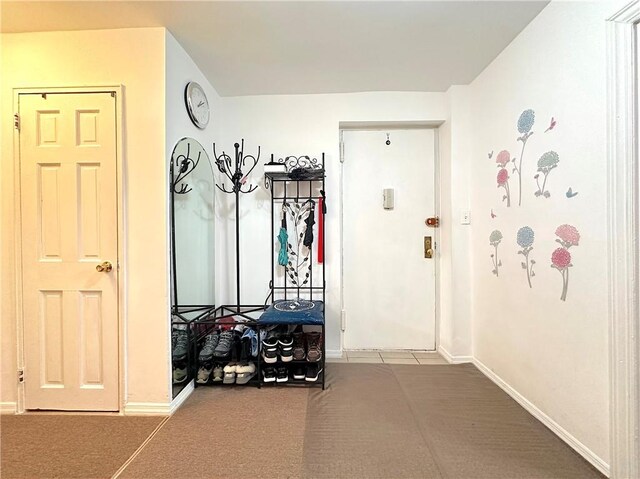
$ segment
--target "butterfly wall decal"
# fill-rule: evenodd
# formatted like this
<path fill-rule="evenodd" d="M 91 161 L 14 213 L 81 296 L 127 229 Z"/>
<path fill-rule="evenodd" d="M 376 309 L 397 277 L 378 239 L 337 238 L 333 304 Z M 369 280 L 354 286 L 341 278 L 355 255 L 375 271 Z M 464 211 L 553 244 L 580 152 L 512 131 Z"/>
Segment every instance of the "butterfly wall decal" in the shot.
<path fill-rule="evenodd" d="M 496 215 L 493 211 L 493 209 L 491 209 L 491 217 L 492 219 L 497 217 L 496 216 Z"/>
<path fill-rule="evenodd" d="M 495 151 L 490 151 L 492 152 L 488 153 L 488 158 L 491 159 L 492 159 L 494 152 Z"/>
<path fill-rule="evenodd" d="M 579 194 L 577 193 L 579 192 L 573 192 L 572 187 L 569 187 L 569 188 L 566 193 L 566 197 L 568 198 L 572 198 Z"/>
<path fill-rule="evenodd" d="M 552 117 L 550 122 L 550 126 L 545 130 L 545 133 L 549 131 L 554 129 L 557 124 L 557 122 L 554 117 Z"/>

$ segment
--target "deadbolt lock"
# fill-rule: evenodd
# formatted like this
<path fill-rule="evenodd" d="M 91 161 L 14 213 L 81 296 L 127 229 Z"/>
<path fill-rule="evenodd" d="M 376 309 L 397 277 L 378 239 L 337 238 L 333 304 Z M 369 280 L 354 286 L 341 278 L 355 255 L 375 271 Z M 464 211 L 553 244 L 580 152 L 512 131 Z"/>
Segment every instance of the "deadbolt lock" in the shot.
<path fill-rule="evenodd" d="M 96 265 L 96 271 L 100 272 L 104 272 L 108 273 L 112 271 L 113 267 L 111 263 L 108 261 L 104 261 L 103 263 Z"/>
<path fill-rule="evenodd" d="M 432 259 L 433 257 L 433 250 L 432 237 L 430 236 L 425 236 L 424 239 L 424 257 L 428 259 Z"/>

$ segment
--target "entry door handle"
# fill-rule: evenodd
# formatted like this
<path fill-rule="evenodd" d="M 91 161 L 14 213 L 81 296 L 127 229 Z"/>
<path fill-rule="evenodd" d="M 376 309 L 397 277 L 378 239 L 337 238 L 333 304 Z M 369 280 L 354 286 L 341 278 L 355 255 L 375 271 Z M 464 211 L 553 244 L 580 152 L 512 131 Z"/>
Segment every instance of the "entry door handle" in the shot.
<path fill-rule="evenodd" d="M 104 272 L 108 273 L 112 271 L 113 267 L 111 263 L 108 261 L 104 261 L 103 263 L 96 265 L 96 271 L 99 272 Z"/>

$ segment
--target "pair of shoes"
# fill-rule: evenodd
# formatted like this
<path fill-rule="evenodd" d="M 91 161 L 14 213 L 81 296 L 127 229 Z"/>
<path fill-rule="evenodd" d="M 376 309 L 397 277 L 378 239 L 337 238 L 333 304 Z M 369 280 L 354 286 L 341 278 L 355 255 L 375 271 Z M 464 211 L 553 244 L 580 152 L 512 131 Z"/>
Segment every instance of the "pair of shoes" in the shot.
<path fill-rule="evenodd" d="M 300 330 L 292 333 L 293 341 L 293 359 L 297 361 L 304 360 L 305 358 L 310 362 L 317 362 L 321 360 L 322 356 L 322 337 L 320 332 L 311 332 L 305 333 Z"/>
<path fill-rule="evenodd" d="M 181 361 L 186 359 L 188 346 L 188 335 L 187 330 L 183 329 L 172 329 L 172 361 Z"/>
<path fill-rule="evenodd" d="M 275 333 L 272 333 L 263 340 L 263 359 L 265 363 L 272 364 L 278 362 L 278 354 L 282 362 L 289 362 L 293 360 L 293 339 L 291 335 L 283 335 L 278 337 Z"/>
<path fill-rule="evenodd" d="M 315 382 L 319 379 L 321 372 L 322 374 L 323 369 L 320 365 L 313 363 L 315 364 L 309 364 L 306 368 L 302 366 L 298 366 L 294 369 L 293 374 L 293 380 L 304 380 L 307 382 Z"/>
<path fill-rule="evenodd" d="M 267 367 L 263 369 L 263 382 L 268 383 L 274 382 L 281 383 L 288 382 L 289 378 L 288 370 L 286 366 L 280 366 L 276 368 L 272 367 Z"/>
<path fill-rule="evenodd" d="M 218 363 L 201 363 L 197 375 L 196 382 L 199 384 L 204 384 L 208 383 L 210 377 L 212 376 L 212 382 L 222 382 L 224 374 L 223 366 Z"/>
<path fill-rule="evenodd" d="M 223 377 L 223 384 L 239 384 L 241 385 L 246 384 L 256 375 L 256 365 L 252 362 L 244 364 L 240 364 L 232 362 L 226 365 L 223 369 L 224 376 Z"/>
<path fill-rule="evenodd" d="M 297 366 L 293 371 L 292 376 L 294 380 L 304 380 L 307 382 L 316 382 L 319 378 L 323 370 L 318 364 L 311 364 L 306 367 L 306 372 L 304 366 Z M 285 366 L 280 366 L 276 368 L 270 366 L 263 369 L 263 382 L 268 383 L 275 382 L 280 383 L 289 382 L 289 369 Z"/>

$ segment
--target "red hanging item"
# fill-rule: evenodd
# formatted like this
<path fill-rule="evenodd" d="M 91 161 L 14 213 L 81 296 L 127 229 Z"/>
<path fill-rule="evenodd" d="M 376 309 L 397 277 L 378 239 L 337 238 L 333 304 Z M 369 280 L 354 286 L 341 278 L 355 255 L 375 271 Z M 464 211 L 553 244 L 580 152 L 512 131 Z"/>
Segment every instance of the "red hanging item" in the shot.
<path fill-rule="evenodd" d="M 318 249 L 317 254 L 317 260 L 319 264 L 322 264 L 324 260 L 324 232 L 323 234 L 324 226 L 324 199 L 319 197 L 317 210 L 318 212 L 318 236 L 317 245 Z"/>

